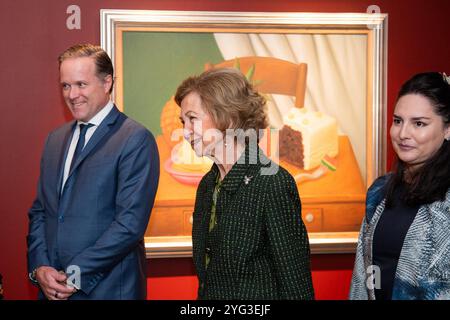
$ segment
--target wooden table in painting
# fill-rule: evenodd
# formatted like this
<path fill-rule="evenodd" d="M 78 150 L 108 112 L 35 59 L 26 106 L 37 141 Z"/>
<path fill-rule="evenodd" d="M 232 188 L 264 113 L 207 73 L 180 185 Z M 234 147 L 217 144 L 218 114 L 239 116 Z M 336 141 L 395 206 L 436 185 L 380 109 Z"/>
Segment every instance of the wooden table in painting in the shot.
<path fill-rule="evenodd" d="M 314 180 L 297 182 L 302 204 L 302 217 L 309 233 L 314 239 L 315 233 L 358 232 L 364 212 L 364 203 L 366 190 L 350 143 L 347 136 L 339 136 L 339 154 L 336 158 L 337 166 L 337 171 L 328 171 L 321 177 Z M 161 162 L 161 170 L 159 186 L 149 225 L 146 232 L 145 237 L 163 237 L 168 240 L 177 241 L 177 237 L 185 238 L 191 235 L 192 225 L 192 214 L 197 186 L 180 183 L 165 169 L 171 152 L 161 135 L 157 139 Z M 301 172 L 301 170 L 281 160 L 281 165 L 287 169 L 294 176 Z"/>

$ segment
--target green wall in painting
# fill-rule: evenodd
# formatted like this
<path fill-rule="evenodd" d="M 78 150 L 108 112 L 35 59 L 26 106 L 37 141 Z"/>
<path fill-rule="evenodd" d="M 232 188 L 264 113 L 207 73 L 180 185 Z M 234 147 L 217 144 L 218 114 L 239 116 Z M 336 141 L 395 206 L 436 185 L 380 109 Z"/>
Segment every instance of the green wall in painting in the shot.
<path fill-rule="evenodd" d="M 124 94 L 123 101 L 123 109 L 126 114 L 144 125 L 156 135 L 161 134 L 160 121 L 160 111 L 175 92 L 178 85 L 188 76 L 201 73 L 204 69 L 204 64 L 208 62 L 217 63 L 223 60 L 212 33 L 182 33 L 160 32 L 123 32 L 123 90 Z"/>

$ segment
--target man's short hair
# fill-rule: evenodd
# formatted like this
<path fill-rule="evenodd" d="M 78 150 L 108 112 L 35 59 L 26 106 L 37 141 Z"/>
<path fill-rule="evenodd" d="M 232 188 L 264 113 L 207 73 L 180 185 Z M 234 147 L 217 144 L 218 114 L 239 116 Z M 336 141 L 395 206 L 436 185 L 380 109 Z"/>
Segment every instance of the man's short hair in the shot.
<path fill-rule="evenodd" d="M 61 67 L 62 62 L 66 60 L 71 58 L 92 57 L 94 60 L 96 67 L 96 74 L 99 79 L 103 80 L 106 75 L 111 75 L 112 79 L 112 84 L 109 93 L 111 93 L 113 89 L 114 81 L 114 71 L 111 59 L 105 51 L 99 46 L 94 45 L 90 44 L 78 44 L 69 48 L 59 55 L 58 59 L 59 63 L 59 67 Z"/>

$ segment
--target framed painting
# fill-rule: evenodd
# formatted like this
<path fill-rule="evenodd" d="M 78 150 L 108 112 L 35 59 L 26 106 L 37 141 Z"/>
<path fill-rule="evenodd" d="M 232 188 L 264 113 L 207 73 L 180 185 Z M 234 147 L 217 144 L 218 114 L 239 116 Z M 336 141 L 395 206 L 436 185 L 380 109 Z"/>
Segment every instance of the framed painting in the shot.
<path fill-rule="evenodd" d="M 101 13 L 101 44 L 113 60 L 116 72 L 116 81 L 113 98 L 119 108 L 144 125 L 155 135 L 160 153 L 161 171 L 159 187 L 145 239 L 148 257 L 183 257 L 192 255 L 191 233 L 193 209 L 197 184 L 212 165 L 207 160 L 192 158 L 191 152 L 174 133 L 180 130 L 179 109 L 173 99 L 177 86 L 187 77 L 199 74 L 208 68 L 231 67 L 240 69 L 266 98 L 270 126 L 267 131 L 265 150 L 272 159 L 287 169 L 295 177 L 302 202 L 302 217 L 308 231 L 312 253 L 339 253 L 354 252 L 361 222 L 364 214 L 366 190 L 374 179 L 385 172 L 386 154 L 386 102 L 387 14 L 339 13 L 204 12 L 121 10 L 103 9 Z M 173 160 L 178 156 L 196 160 L 182 166 Z"/>

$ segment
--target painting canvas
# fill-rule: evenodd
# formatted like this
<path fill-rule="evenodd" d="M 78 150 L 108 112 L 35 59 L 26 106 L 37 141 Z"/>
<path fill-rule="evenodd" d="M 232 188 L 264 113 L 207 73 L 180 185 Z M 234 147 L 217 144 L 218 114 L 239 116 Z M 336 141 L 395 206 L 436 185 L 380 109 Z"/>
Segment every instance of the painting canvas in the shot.
<path fill-rule="evenodd" d="M 373 134 L 382 113 L 380 109 L 383 104 L 374 102 L 373 97 L 384 97 L 379 84 L 375 91 L 374 75 L 380 70 L 373 66 L 374 34 L 380 30 L 360 25 L 344 28 L 334 25 L 327 28 L 308 27 L 303 24 L 296 27 L 274 26 L 274 17 L 271 25 L 266 27 L 242 24 L 237 16 L 233 21 L 237 24 L 225 26 L 214 19 L 200 19 L 198 24 L 177 21 L 175 12 L 143 12 L 150 18 L 148 22 L 137 21 L 135 12 L 127 10 L 127 24 L 118 18 L 111 32 L 104 31 L 101 37 L 110 39 L 103 44 L 114 58 L 116 73 L 115 101 L 125 113 L 145 125 L 156 137 L 160 154 L 161 170 L 160 183 L 150 223 L 146 233 L 150 250 L 157 256 L 183 256 L 189 253 L 193 208 L 197 184 L 211 166 L 211 160 L 197 157 L 182 137 L 182 126 L 179 119 L 180 109 L 173 99 L 177 86 L 186 78 L 212 68 L 226 67 L 239 69 L 266 99 L 269 124 L 259 145 L 276 162 L 288 170 L 296 180 L 302 202 L 302 217 L 313 243 L 330 243 L 337 239 L 349 240 L 353 246 L 364 212 L 364 204 L 367 187 L 375 177 L 383 171 L 379 135 Z M 103 20 L 114 21 L 115 10 L 103 10 Z M 196 13 L 201 17 L 208 18 L 207 13 Z M 192 18 L 195 14 L 181 16 Z M 151 17 L 161 17 L 157 22 Z"/>

